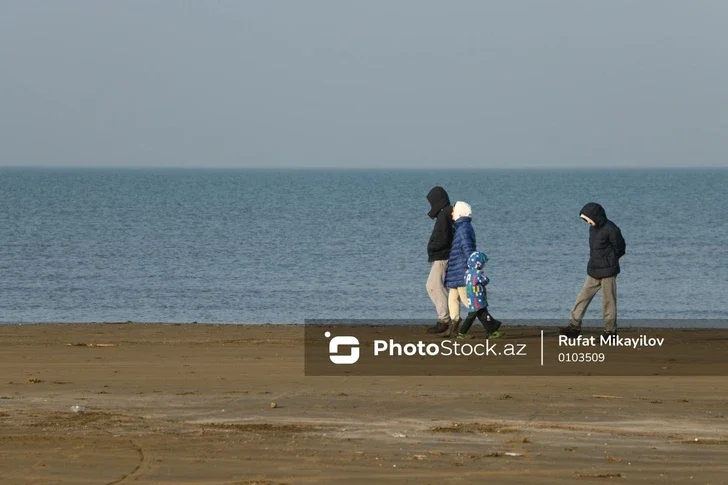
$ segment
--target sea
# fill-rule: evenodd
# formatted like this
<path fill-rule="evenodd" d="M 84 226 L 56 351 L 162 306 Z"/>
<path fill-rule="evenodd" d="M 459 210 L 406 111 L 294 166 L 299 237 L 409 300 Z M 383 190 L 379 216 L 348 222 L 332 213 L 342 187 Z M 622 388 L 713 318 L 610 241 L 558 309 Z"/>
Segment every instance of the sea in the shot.
<path fill-rule="evenodd" d="M 435 185 L 444 186 L 453 201 L 462 200 L 471 204 L 478 248 L 488 255 L 490 313 L 501 319 L 553 319 L 565 322 L 585 277 L 588 257 L 588 227 L 579 217 L 580 208 L 590 200 L 603 204 L 609 218 L 619 225 L 628 245 L 618 282 L 619 318 L 682 321 L 728 319 L 728 169 L 593 170 L 291 170 L 0 168 L 0 323 L 73 322 L 299 323 L 312 319 L 374 319 L 436 321 L 436 314 L 424 287 L 429 270 L 426 247 L 433 224 L 425 194 Z M 598 295 L 586 316 L 598 320 L 601 310 Z"/>

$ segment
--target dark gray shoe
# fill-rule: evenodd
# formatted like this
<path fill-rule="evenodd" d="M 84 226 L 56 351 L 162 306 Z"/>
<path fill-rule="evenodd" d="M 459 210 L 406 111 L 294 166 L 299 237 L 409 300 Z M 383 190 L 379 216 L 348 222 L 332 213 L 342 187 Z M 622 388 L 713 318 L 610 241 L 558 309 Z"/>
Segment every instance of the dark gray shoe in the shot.
<path fill-rule="evenodd" d="M 570 326 L 564 327 L 559 329 L 559 334 L 567 336 L 570 339 L 575 339 L 581 334 L 581 330 L 573 326 L 569 325 Z"/>
<path fill-rule="evenodd" d="M 452 320 L 445 332 L 439 335 L 443 338 L 448 338 L 455 337 L 458 335 L 458 331 L 460 324 L 460 319 L 453 321 Z"/>
<path fill-rule="evenodd" d="M 438 334 L 443 332 L 447 330 L 450 322 L 444 322 L 438 321 L 436 325 L 432 327 L 427 328 L 427 333 L 430 334 Z"/>

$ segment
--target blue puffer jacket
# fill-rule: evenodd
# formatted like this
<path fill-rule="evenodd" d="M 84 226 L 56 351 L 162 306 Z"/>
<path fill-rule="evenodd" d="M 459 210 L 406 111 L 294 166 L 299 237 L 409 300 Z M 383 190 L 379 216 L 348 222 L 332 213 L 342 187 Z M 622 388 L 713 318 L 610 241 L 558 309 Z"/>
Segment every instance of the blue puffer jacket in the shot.
<path fill-rule="evenodd" d="M 475 233 L 471 223 L 471 217 L 460 217 L 453 223 L 455 228 L 451 251 L 448 261 L 445 278 L 445 286 L 450 288 L 465 287 L 465 275 L 468 268 L 467 262 L 469 257 L 476 249 L 476 242 Z"/>

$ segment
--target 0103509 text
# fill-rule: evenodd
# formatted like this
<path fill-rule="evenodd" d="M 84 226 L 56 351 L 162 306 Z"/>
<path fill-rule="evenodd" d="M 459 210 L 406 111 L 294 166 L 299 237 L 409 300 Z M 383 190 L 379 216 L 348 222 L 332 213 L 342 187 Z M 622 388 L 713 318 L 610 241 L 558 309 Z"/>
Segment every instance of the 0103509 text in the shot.
<path fill-rule="evenodd" d="M 605 361 L 605 353 L 577 352 L 564 352 L 558 354 L 558 361 L 561 363 L 600 363 Z"/>

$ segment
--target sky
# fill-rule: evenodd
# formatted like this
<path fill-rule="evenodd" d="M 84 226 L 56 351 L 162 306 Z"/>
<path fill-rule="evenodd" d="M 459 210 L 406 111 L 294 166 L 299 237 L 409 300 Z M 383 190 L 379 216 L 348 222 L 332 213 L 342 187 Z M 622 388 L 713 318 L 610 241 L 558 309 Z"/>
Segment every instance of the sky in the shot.
<path fill-rule="evenodd" d="M 0 166 L 290 167 L 363 168 L 623 167 L 728 166 L 728 2 L 721 0 L 448 0 L 203 0 L 47 1 L 0 0 Z"/>

